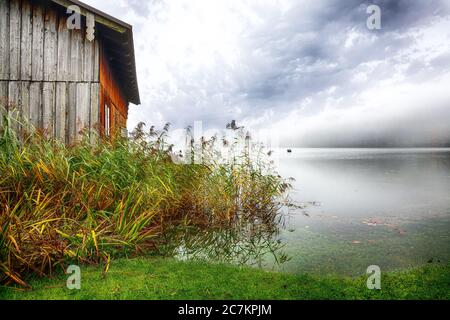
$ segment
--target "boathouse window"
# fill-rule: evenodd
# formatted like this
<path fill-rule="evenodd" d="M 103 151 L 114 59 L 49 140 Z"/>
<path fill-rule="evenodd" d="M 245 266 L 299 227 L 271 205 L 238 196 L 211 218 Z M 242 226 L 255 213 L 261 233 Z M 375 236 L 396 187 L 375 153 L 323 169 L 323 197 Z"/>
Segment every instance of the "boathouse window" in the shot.
<path fill-rule="evenodd" d="M 110 105 L 109 107 L 106 103 L 104 107 L 105 111 L 105 134 L 108 138 L 110 136 L 111 124 L 111 114 Z"/>

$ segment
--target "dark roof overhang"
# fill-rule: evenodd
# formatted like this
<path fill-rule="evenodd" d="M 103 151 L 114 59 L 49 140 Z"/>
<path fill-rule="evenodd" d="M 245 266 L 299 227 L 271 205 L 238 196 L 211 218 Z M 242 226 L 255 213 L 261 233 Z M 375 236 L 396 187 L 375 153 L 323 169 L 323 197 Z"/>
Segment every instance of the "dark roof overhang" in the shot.
<path fill-rule="evenodd" d="M 104 49 L 109 60 L 111 67 L 116 75 L 128 102 L 138 105 L 140 104 L 140 98 L 136 70 L 136 66 L 132 26 L 99 10 L 92 7 L 77 0 L 50 0 L 53 2 L 66 8 L 72 5 L 77 5 L 81 10 L 81 15 L 85 16 L 88 12 L 94 14 L 98 32 L 100 39 L 104 45 Z"/>

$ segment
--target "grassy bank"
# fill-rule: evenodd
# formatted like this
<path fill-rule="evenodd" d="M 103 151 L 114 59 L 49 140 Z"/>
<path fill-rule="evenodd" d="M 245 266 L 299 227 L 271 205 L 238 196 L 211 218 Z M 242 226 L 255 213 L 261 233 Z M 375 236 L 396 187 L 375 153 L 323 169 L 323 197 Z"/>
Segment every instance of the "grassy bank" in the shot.
<path fill-rule="evenodd" d="M 129 260 L 121 259 L 113 261 L 109 274 L 103 279 L 102 268 L 91 266 L 82 268 L 81 290 L 69 291 L 65 286 L 67 275 L 58 275 L 52 279 L 31 279 L 32 290 L 20 292 L 10 288 L 0 288 L 0 299 L 170 299 L 339 299 L 450 299 L 450 266 L 429 265 L 421 268 L 397 272 L 383 273 L 382 278 L 382 290 L 374 291 L 366 289 L 366 277 L 354 278 L 323 277 L 314 275 L 299 275 L 278 273 L 220 264 L 211 264 L 200 262 L 181 262 L 170 259 L 150 258 L 139 258 Z"/>

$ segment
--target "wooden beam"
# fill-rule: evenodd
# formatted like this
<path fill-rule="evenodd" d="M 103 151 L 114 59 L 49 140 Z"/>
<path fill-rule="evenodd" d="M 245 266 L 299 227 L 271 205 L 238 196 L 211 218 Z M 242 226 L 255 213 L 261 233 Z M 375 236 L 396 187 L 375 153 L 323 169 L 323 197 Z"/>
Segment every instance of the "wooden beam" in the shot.
<path fill-rule="evenodd" d="M 31 4 L 27 1 L 23 1 L 21 11 L 22 16 L 21 17 L 21 69 L 20 80 L 31 80 L 32 76 L 32 61 L 33 53 L 32 49 L 33 39 L 33 29 L 32 8 Z"/>
<path fill-rule="evenodd" d="M 45 45 L 44 50 L 44 81 L 56 81 L 57 79 L 58 48 L 57 18 L 55 10 L 48 10 L 45 14 L 45 22 L 44 41 Z"/>
<path fill-rule="evenodd" d="M 117 23 L 98 14 L 98 10 L 97 12 L 91 12 L 95 14 L 95 20 L 96 22 L 105 26 L 113 30 L 122 34 L 126 32 L 127 28 L 124 27 Z M 73 5 L 79 5 L 69 0 L 51 0 L 54 2 L 66 8 L 67 8 Z M 79 6 L 81 10 L 81 15 L 85 17 L 88 11 L 84 7 L 80 6 Z"/>
<path fill-rule="evenodd" d="M 9 47 L 10 39 L 9 26 L 10 22 L 9 17 L 9 1 L 0 1 L 0 80 L 9 80 L 9 72 L 10 62 L 9 64 L 10 51 Z"/>
<path fill-rule="evenodd" d="M 9 31 L 10 41 L 9 46 L 10 54 L 9 58 L 10 68 L 10 80 L 20 80 L 21 66 L 21 1 L 10 1 L 10 17 Z"/>
<path fill-rule="evenodd" d="M 33 5 L 33 11 L 32 16 L 33 18 L 32 23 L 33 27 L 32 38 L 32 81 L 42 81 L 44 72 L 44 13 L 42 7 L 39 5 Z"/>

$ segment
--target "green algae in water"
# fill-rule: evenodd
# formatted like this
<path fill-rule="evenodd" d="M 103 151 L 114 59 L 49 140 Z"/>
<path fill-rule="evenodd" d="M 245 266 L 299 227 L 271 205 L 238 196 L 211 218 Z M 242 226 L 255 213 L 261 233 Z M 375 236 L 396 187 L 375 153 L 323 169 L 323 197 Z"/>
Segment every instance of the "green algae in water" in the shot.
<path fill-rule="evenodd" d="M 357 276 L 365 273 L 368 266 L 373 265 L 379 265 L 382 271 L 390 271 L 419 266 L 429 263 L 439 263 L 444 264 L 450 262 L 450 217 L 418 219 L 414 221 L 404 222 L 396 226 L 391 227 L 383 225 L 369 226 L 360 222 L 348 223 L 335 222 L 334 227 L 325 229 L 318 226 L 297 229 L 293 232 L 286 231 L 282 233 L 282 238 L 287 244 L 284 249 L 291 259 L 286 263 L 275 268 L 284 271 L 296 273 L 309 272 Z"/>

